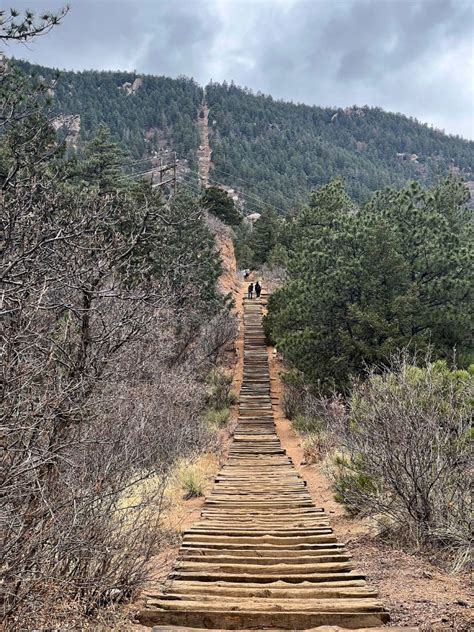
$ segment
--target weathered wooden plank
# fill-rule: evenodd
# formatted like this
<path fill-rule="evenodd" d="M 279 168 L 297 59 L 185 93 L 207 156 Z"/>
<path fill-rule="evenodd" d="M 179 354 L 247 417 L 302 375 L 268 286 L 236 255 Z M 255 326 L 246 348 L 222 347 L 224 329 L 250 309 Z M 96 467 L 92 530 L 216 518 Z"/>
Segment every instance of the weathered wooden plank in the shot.
<path fill-rule="evenodd" d="M 154 626 L 152 632 L 207 632 L 209 628 L 204 628 L 188 627 L 169 625 L 157 625 L 159 626 Z M 316 628 L 305 628 L 305 632 L 347 632 L 348 628 L 342 628 L 339 626 L 329 625 L 331 626 L 319 626 Z M 388 632 L 420 632 L 420 628 L 416 627 L 390 627 Z M 357 628 L 357 632 L 387 632 L 387 627 L 381 627 L 361 628 Z M 255 629 L 245 628 L 234 628 L 234 632 L 255 632 Z M 283 628 L 272 628 L 272 632 L 283 632 Z"/>
<path fill-rule="evenodd" d="M 353 613 L 360 612 L 385 612 L 381 601 L 373 598 L 347 598 L 325 599 L 308 598 L 304 599 L 270 598 L 261 599 L 257 598 L 247 598 L 221 597 L 218 601 L 212 597 L 199 597 L 193 600 L 187 598 L 183 595 L 167 595 L 158 598 L 150 598 L 148 607 L 154 607 L 166 610 L 174 610 L 183 609 L 190 611 L 204 609 L 211 611 L 221 611 L 225 607 L 234 612 L 253 610 L 258 610 L 262 612 L 275 611 L 294 612 L 349 612 Z"/>
<path fill-rule="evenodd" d="M 191 571 L 175 569 L 169 576 L 173 579 L 181 579 L 208 582 L 223 581 L 231 581 L 243 583 L 251 582 L 260 583 L 271 583 L 277 578 L 289 583 L 298 584 L 305 581 L 318 583 L 326 581 L 342 581 L 346 576 L 365 580 L 365 575 L 349 575 L 348 572 L 341 572 L 329 571 L 321 573 L 317 573 L 313 571 L 306 574 L 296 573 L 258 573 L 246 573 L 219 571 L 213 573 L 209 572 L 203 572 L 198 569 Z"/>
<path fill-rule="evenodd" d="M 184 610 L 172 612 L 149 608 L 142 610 L 138 616 L 143 625 L 165 624 L 184 625 L 195 627 L 205 625 L 206 629 L 233 630 L 245 627 L 261 629 L 270 627 L 293 630 L 304 629 L 324 625 L 339 625 L 351 629 L 376 626 L 389 621 L 388 613 L 350 613 L 326 612 L 322 613 L 290 612 L 281 611 L 277 612 L 248 611 L 234 612 L 223 610 L 212 611 L 204 610 L 190 612 Z"/>

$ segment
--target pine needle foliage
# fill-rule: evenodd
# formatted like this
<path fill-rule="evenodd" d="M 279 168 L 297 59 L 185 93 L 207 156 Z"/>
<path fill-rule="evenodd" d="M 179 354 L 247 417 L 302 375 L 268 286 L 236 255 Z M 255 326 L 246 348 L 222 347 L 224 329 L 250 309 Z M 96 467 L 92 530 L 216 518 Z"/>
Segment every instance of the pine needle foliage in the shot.
<path fill-rule="evenodd" d="M 473 355 L 469 340 L 473 242 L 471 212 L 466 206 L 467 191 L 460 180 L 451 177 L 429 190 L 423 190 L 417 182 L 399 191 L 388 189 L 378 193 L 361 209 L 351 200 L 340 181 L 335 181 L 317 191 L 294 222 L 289 267 L 290 280 L 270 298 L 266 329 L 291 365 L 301 370 L 309 381 L 325 390 L 336 389 L 345 390 L 349 387 L 351 376 L 363 374 L 366 366 L 387 362 L 391 354 L 402 348 L 430 349 L 435 358 L 452 358 L 455 352 L 458 365 L 465 366 Z"/>

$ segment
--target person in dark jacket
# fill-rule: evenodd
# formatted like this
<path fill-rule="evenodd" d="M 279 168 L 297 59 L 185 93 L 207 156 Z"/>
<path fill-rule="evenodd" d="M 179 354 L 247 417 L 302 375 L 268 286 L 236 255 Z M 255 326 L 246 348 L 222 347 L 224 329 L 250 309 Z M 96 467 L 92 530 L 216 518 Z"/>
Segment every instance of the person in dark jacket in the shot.
<path fill-rule="evenodd" d="M 248 298 L 250 299 L 254 298 L 253 297 L 254 286 L 253 283 L 250 283 L 249 287 L 248 285 Z"/>
<path fill-rule="evenodd" d="M 256 297 L 259 298 L 261 293 L 262 287 L 259 281 L 257 281 L 257 283 L 255 285 L 255 289 Z"/>

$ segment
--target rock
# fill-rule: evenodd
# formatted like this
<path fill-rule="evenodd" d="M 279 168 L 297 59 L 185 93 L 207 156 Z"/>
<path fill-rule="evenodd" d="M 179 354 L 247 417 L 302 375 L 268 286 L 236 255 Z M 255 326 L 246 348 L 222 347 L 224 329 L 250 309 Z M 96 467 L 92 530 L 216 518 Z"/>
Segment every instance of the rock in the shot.
<path fill-rule="evenodd" d="M 131 87 L 131 89 L 134 93 L 135 92 L 143 85 L 143 80 L 141 77 L 137 77 L 134 81 Z"/>
<path fill-rule="evenodd" d="M 119 86 L 119 90 L 122 90 L 124 93 L 128 95 L 133 94 L 139 90 L 139 89 L 143 84 L 143 80 L 141 77 L 137 77 L 133 82 L 134 83 L 128 82 L 126 82 Z"/>
<path fill-rule="evenodd" d="M 75 149 L 77 149 L 78 145 L 79 136 L 81 129 L 81 119 L 80 115 L 60 115 L 51 121 L 52 127 L 57 131 L 61 129 L 65 130 L 66 134 L 65 140 L 68 147 Z"/>
<path fill-rule="evenodd" d="M 430 572 L 426 571 L 423 571 L 422 574 L 422 576 L 426 578 L 431 579 L 433 578 L 433 576 Z"/>
<path fill-rule="evenodd" d="M 469 607 L 469 603 L 461 599 L 458 599 L 454 601 L 454 603 L 460 606 L 465 607 Z"/>

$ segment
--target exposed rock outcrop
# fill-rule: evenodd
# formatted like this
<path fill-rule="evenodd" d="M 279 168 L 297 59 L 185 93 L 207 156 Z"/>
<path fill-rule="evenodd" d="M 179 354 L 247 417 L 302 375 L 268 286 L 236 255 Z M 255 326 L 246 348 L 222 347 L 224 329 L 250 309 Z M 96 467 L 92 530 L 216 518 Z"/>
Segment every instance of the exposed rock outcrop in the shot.
<path fill-rule="evenodd" d="M 66 133 L 65 139 L 66 145 L 71 148 L 76 150 L 78 148 L 79 140 L 79 136 L 81 129 L 81 119 L 80 115 L 60 115 L 51 121 L 52 127 L 57 131 L 62 130 Z"/>
<path fill-rule="evenodd" d="M 128 95 L 136 93 L 142 86 L 143 84 L 143 79 L 142 77 L 138 77 L 132 82 L 126 82 L 119 86 L 119 90 L 123 91 Z"/>
<path fill-rule="evenodd" d="M 468 202 L 467 203 L 468 208 L 474 209 L 474 181 L 467 181 L 465 184 L 468 189 L 470 194 L 470 198 Z"/>

